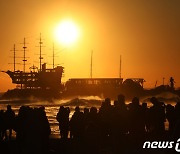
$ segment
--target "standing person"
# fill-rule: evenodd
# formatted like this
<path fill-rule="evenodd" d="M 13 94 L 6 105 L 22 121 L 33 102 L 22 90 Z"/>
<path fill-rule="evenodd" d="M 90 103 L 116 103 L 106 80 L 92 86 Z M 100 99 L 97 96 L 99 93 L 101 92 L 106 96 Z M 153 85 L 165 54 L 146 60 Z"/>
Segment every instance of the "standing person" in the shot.
<path fill-rule="evenodd" d="M 84 131 L 83 132 L 84 128 L 84 116 L 83 112 L 81 112 L 79 107 L 78 105 L 75 109 L 75 111 L 73 115 L 72 116 L 71 121 L 70 119 L 70 124 L 71 138 L 75 138 L 77 139 L 82 138 Z"/>
<path fill-rule="evenodd" d="M 164 133 L 165 129 L 165 124 L 164 126 L 165 118 L 165 110 L 163 104 L 163 103 L 158 101 L 157 98 L 153 97 L 150 100 L 153 105 L 150 109 L 149 112 L 150 116 L 149 114 L 150 118 L 151 132 L 156 136 L 162 135 Z"/>
<path fill-rule="evenodd" d="M 174 84 L 175 82 L 173 77 L 170 77 L 170 81 L 169 79 L 170 83 L 170 87 L 173 91 L 174 89 Z"/>
<path fill-rule="evenodd" d="M 5 122 L 4 115 L 4 113 L 5 115 L 4 110 L 0 110 L 0 140 L 1 142 L 4 138 L 5 134 Z"/>
<path fill-rule="evenodd" d="M 110 98 L 106 98 L 104 102 L 102 102 L 102 104 L 99 110 L 99 111 L 98 115 L 100 119 L 99 119 L 100 121 L 102 140 L 109 138 L 109 137 L 112 133 L 112 127 L 111 129 L 112 121 L 112 115 L 113 107 L 111 106 L 111 102 Z"/>
<path fill-rule="evenodd" d="M 129 124 L 128 113 L 129 115 L 127 107 L 125 103 L 125 96 L 123 94 L 119 94 L 118 96 L 118 100 L 117 105 L 119 109 L 119 111 L 121 114 L 121 122 L 122 128 L 121 129 L 123 133 L 124 131 L 124 134 L 127 133 L 129 128 L 128 127 Z"/>
<path fill-rule="evenodd" d="M 66 139 L 68 138 L 69 124 L 69 115 L 70 111 L 69 108 L 65 108 L 62 106 L 61 106 L 58 113 L 57 114 L 56 118 L 59 123 L 59 127 L 60 133 L 61 138 Z"/>
<path fill-rule="evenodd" d="M 132 100 L 132 102 L 129 108 L 129 127 L 130 125 L 129 130 L 131 135 L 134 136 L 139 137 L 145 133 L 145 122 L 143 113 L 143 109 L 141 105 L 140 106 L 139 98 L 135 97 Z"/>
<path fill-rule="evenodd" d="M 12 135 L 12 130 L 14 126 L 15 116 L 15 114 L 11 107 L 11 105 L 7 105 L 7 109 L 5 113 L 5 121 L 6 129 L 5 138 L 10 140 Z M 7 130 L 9 130 L 9 135 L 7 134 Z"/>
<path fill-rule="evenodd" d="M 34 119 L 34 123 L 31 123 L 37 126 L 35 126 L 34 139 L 38 141 L 40 141 L 38 142 L 40 143 L 36 142 L 36 145 L 38 145 L 37 150 L 38 150 L 40 151 L 38 152 L 43 154 L 48 152 L 49 150 L 49 136 L 51 133 L 50 125 L 46 115 L 45 108 L 46 107 L 42 106 L 43 107 L 37 108 L 35 115 L 37 116 L 33 117 L 36 119 Z"/>
<path fill-rule="evenodd" d="M 144 117 L 145 128 L 146 132 L 148 132 L 149 134 L 150 130 L 149 117 L 149 108 L 147 107 L 147 103 L 143 102 L 145 103 L 142 103 L 143 119 Z"/>
<path fill-rule="evenodd" d="M 173 140 L 176 140 L 180 138 L 180 130 L 179 132 L 180 128 L 180 102 L 177 102 L 175 106 L 175 124 L 172 135 L 173 136 Z"/>
<path fill-rule="evenodd" d="M 169 103 L 166 107 L 166 117 L 169 123 L 169 129 L 168 130 L 171 135 L 172 133 L 173 132 L 175 127 L 176 121 L 175 109 L 174 106 L 173 106 L 170 104 Z"/>

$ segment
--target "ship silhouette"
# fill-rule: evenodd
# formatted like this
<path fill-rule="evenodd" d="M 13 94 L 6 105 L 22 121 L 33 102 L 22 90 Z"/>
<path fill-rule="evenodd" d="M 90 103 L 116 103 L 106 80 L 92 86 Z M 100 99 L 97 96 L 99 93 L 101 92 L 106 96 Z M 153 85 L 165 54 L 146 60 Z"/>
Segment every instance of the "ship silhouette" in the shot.
<path fill-rule="evenodd" d="M 145 80 L 142 78 L 129 78 L 125 80 L 121 77 L 121 55 L 120 58 L 120 70 L 118 78 L 92 78 L 92 55 L 91 53 L 90 78 L 72 78 L 63 84 L 61 80 L 64 72 L 64 67 L 60 66 L 54 67 L 54 49 L 53 52 L 53 68 L 46 68 L 46 63 L 42 63 L 42 45 L 43 43 L 41 39 L 41 35 L 40 34 L 39 48 L 40 46 L 39 68 L 33 65 L 29 68 L 29 72 L 25 70 L 25 66 L 27 61 L 25 53 L 26 53 L 26 44 L 24 38 L 24 44 L 23 48 L 24 50 L 23 63 L 24 67 L 23 71 L 17 70 L 15 68 L 16 64 L 15 49 L 14 45 L 14 71 L 2 71 L 9 75 L 12 80 L 12 83 L 16 84 L 17 86 L 15 89 L 9 90 L 1 96 L 1 99 L 8 98 L 17 98 L 26 99 L 32 97 L 40 98 L 45 99 L 74 97 L 81 96 L 99 96 L 105 98 L 107 97 L 114 98 L 119 94 L 124 94 L 127 98 L 131 98 L 135 96 L 139 97 L 147 95 L 155 95 L 160 93 L 169 91 L 179 95 L 180 91 L 174 89 L 174 80 L 171 76 L 170 82 L 170 86 L 164 86 L 164 85 L 148 90 L 144 89 L 144 84 Z"/>
<path fill-rule="evenodd" d="M 3 97 L 18 98 L 26 98 L 32 96 L 44 98 L 56 98 L 60 97 L 60 93 L 62 90 L 62 85 L 61 80 L 64 69 L 62 66 L 58 66 L 52 69 L 47 69 L 45 64 L 46 63 L 42 64 L 42 69 L 41 71 L 37 69 L 29 72 L 17 71 L 9 71 L 9 70 L 6 72 L 10 77 L 12 79 L 12 83 L 17 84 L 17 88 L 12 90 L 7 91 L 3 96 Z"/>
<path fill-rule="evenodd" d="M 53 67 L 51 68 L 46 68 L 46 63 L 41 64 L 43 59 L 42 54 L 42 45 L 43 43 L 41 38 L 41 34 L 40 33 L 39 44 L 39 68 L 35 66 L 34 65 L 29 68 L 29 71 L 26 70 L 26 65 L 27 59 L 26 54 L 27 48 L 26 44 L 26 40 L 24 37 L 23 48 L 23 69 L 22 71 L 18 70 L 16 70 L 16 53 L 15 44 L 13 50 L 14 54 L 13 59 L 14 59 L 13 63 L 14 67 L 14 71 L 2 71 L 6 73 L 7 73 L 12 80 L 12 83 L 17 85 L 15 89 L 11 90 L 9 90 L 1 97 L 4 98 L 27 98 L 33 96 L 33 97 L 46 98 L 59 98 L 62 91 L 62 84 L 61 82 L 62 76 L 64 72 L 64 67 L 62 66 L 56 66 L 55 68 L 54 61 L 54 44 L 53 47 Z"/>

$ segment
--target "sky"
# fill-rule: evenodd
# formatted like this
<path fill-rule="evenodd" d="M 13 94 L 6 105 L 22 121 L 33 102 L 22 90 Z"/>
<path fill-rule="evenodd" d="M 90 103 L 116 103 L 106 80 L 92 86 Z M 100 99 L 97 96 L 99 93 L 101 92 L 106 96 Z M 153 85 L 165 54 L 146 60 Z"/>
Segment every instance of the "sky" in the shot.
<path fill-rule="evenodd" d="M 40 32 L 43 40 L 43 46 L 42 50 L 44 58 L 42 62 L 46 62 L 48 67 L 52 68 L 52 45 L 54 41 L 56 57 L 54 62 L 65 67 L 63 82 L 67 81 L 70 78 L 90 77 L 90 62 L 91 52 L 93 49 L 93 77 L 119 77 L 119 64 L 120 54 L 122 57 L 122 76 L 124 79 L 129 78 L 143 78 L 146 80 L 145 85 L 146 88 L 151 88 L 155 86 L 155 81 L 159 86 L 163 81 L 163 76 L 165 79 L 165 84 L 168 84 L 170 76 L 173 76 L 176 82 L 175 86 L 180 87 L 180 74 L 179 70 L 180 62 L 180 1 L 178 0 L 0 0 L 0 71 L 13 70 L 12 60 L 13 52 L 13 45 L 16 44 L 17 54 L 17 63 L 22 63 L 23 50 L 22 45 L 25 36 L 27 44 L 27 61 L 26 71 L 30 66 L 34 65 L 38 66 L 38 56 L 39 50 L 38 45 Z M 75 43 L 68 45 L 64 45 L 58 42 L 54 36 L 54 29 L 59 23 L 68 19 L 72 20 L 78 27 L 81 32 L 78 39 Z M 6 73 L 0 73 L 0 92 L 15 87 L 11 82 L 11 80 Z M 16 66 L 18 70 L 22 70 L 24 66 L 20 64 Z"/>

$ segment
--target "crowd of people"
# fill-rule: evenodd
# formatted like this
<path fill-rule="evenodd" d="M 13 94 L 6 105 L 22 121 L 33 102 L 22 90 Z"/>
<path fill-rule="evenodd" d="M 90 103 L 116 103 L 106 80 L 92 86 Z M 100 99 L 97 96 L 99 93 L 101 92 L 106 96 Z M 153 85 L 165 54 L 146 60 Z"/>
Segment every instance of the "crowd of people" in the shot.
<path fill-rule="evenodd" d="M 21 106 L 19 110 L 17 117 L 9 104 L 6 111 L 1 110 L 0 113 L 0 137 L 1 141 L 0 142 L 4 140 L 5 141 L 11 140 L 12 131 L 13 129 L 16 133 L 16 139 L 18 147 L 18 153 L 24 153 L 31 154 L 35 151 L 38 153 L 44 153 L 49 150 L 48 149 L 49 136 L 51 132 L 50 126 L 48 120 L 46 116 L 45 109 L 43 106 L 39 108 L 32 108 L 28 106 Z"/>
<path fill-rule="evenodd" d="M 77 106 L 71 118 L 69 117 L 70 113 L 70 107 L 60 106 L 59 111 L 57 114 L 56 118 L 59 123 L 59 127 L 61 139 L 65 142 L 69 139 L 75 143 L 75 147 L 82 146 L 90 150 L 96 150 L 110 148 L 115 153 L 119 153 L 130 144 L 137 148 L 144 140 L 159 140 L 164 138 L 169 139 L 176 139 L 180 137 L 180 102 L 173 106 L 170 104 L 166 105 L 162 102 L 158 101 L 158 99 L 154 97 L 150 99 L 152 106 L 148 108 L 147 103 L 140 104 L 139 98 L 135 97 L 132 100 L 131 104 L 125 104 L 125 99 L 124 95 L 118 95 L 118 99 L 113 102 L 107 97 L 102 103 L 99 109 L 95 107 L 81 109 Z M 16 115 L 9 104 L 6 111 L 0 110 L 0 141 L 7 140 L 11 140 L 12 130 L 16 131 L 16 138 L 18 146 L 18 150 L 22 153 L 33 153 L 34 148 L 35 150 L 44 153 L 49 149 L 49 136 L 51 132 L 50 126 L 46 115 L 44 107 L 34 108 L 26 106 L 21 106 L 17 116 Z M 165 131 L 165 121 L 167 120 L 169 124 L 168 131 Z"/>
<path fill-rule="evenodd" d="M 107 97 L 99 109 L 99 110 L 95 107 L 88 108 L 84 108 L 84 111 L 80 111 L 80 108 L 77 106 L 73 115 L 71 119 L 69 119 L 69 115 L 70 111 L 69 107 L 65 107 L 61 106 L 58 113 L 56 118 L 59 123 L 59 126 L 61 138 L 68 138 L 68 132 L 70 132 L 70 138 L 78 138 L 88 134 L 89 132 L 92 138 L 94 132 L 96 137 L 98 135 L 108 136 L 129 135 L 135 135 L 139 136 L 147 134 L 147 133 L 155 136 L 155 137 L 160 136 L 165 132 L 165 123 L 167 119 L 169 125 L 168 132 L 170 136 L 175 135 L 176 131 L 176 126 L 177 128 L 180 118 L 180 101 L 174 107 L 170 104 L 166 105 L 162 102 L 158 101 L 158 99 L 153 96 L 150 100 L 152 105 L 149 109 L 146 102 L 140 105 L 139 98 L 135 97 L 133 98 L 131 103 L 127 105 L 125 103 L 125 98 L 123 95 L 119 95 L 117 100 L 115 100 L 113 105 L 111 105 L 111 100 Z"/>

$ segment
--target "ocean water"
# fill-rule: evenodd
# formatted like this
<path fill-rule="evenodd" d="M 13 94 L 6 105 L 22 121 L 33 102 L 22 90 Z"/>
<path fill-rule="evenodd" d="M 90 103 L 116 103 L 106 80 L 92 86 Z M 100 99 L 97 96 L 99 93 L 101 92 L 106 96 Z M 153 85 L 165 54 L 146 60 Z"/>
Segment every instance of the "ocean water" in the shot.
<path fill-rule="evenodd" d="M 20 106 L 25 105 L 25 106 L 36 107 L 44 106 L 45 108 L 46 114 L 48 118 L 50 124 L 52 137 L 54 137 L 58 138 L 59 136 L 59 130 L 58 123 L 56 119 L 56 116 L 58 112 L 60 106 L 63 105 L 70 108 L 70 118 L 71 118 L 74 112 L 75 107 L 78 106 L 79 106 L 82 111 L 84 107 L 89 108 L 93 106 L 98 108 L 101 106 L 101 102 L 104 100 L 98 97 L 90 96 L 88 97 L 80 97 L 72 99 L 61 100 L 45 101 L 41 101 L 37 100 L 35 101 L 33 100 L 29 101 L 23 100 L 25 101 L 15 100 L 0 100 L 0 110 L 6 110 L 6 108 L 8 104 L 12 106 L 12 108 L 15 112 L 16 116 L 18 113 L 18 109 L 19 111 Z M 169 103 L 173 105 L 175 105 L 175 101 L 171 101 L 170 103 L 169 101 L 164 103 Z M 166 120 L 165 124 L 167 130 L 168 127 L 168 122 Z M 149 107 L 151 106 L 151 103 L 147 102 Z M 15 132 L 13 132 L 13 136 L 15 136 Z M 127 104 L 130 102 L 126 102 Z M 140 101 L 143 102 L 145 101 Z M 113 104 L 113 101 L 112 102 Z"/>

